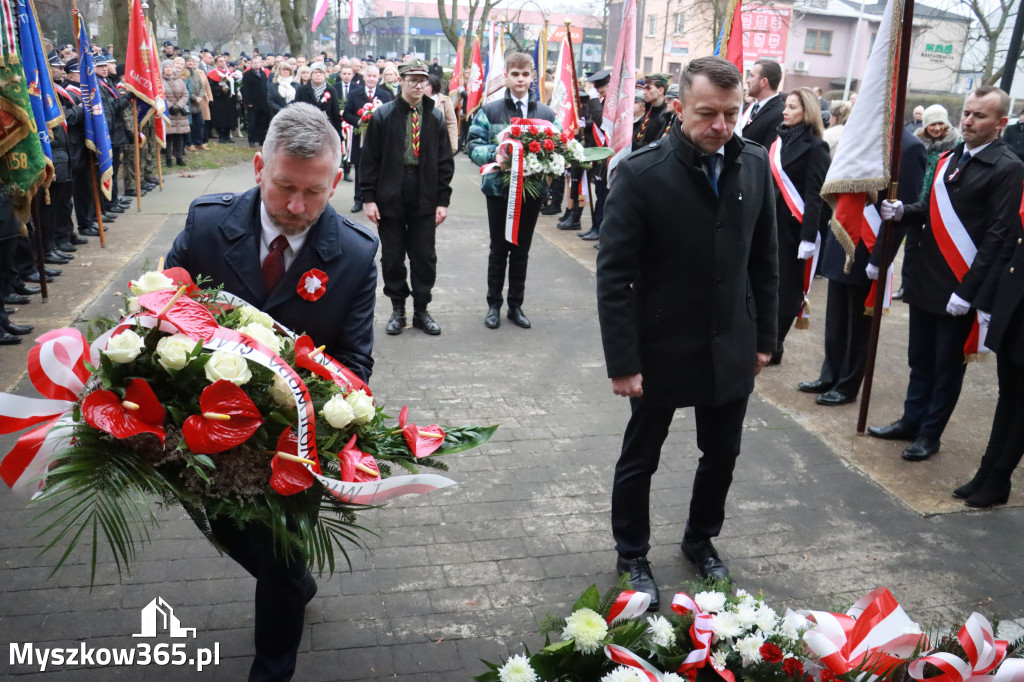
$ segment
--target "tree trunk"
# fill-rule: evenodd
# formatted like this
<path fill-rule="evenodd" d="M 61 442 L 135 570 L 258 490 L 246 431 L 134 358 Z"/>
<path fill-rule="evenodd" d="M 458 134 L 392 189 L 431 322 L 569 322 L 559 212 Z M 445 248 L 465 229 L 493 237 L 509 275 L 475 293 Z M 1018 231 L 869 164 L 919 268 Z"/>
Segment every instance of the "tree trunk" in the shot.
<path fill-rule="evenodd" d="M 193 47 L 190 27 L 189 4 L 188 0 L 175 0 L 176 18 L 178 45 L 184 50 L 189 50 Z"/>
<path fill-rule="evenodd" d="M 130 11 L 129 0 L 109 0 L 108 4 L 112 17 L 112 22 L 114 33 L 113 41 L 115 54 L 119 55 L 123 55 L 127 53 L 130 16 Z"/>
<path fill-rule="evenodd" d="M 304 54 L 308 19 L 306 9 L 306 0 L 280 0 L 281 16 L 292 55 Z"/>

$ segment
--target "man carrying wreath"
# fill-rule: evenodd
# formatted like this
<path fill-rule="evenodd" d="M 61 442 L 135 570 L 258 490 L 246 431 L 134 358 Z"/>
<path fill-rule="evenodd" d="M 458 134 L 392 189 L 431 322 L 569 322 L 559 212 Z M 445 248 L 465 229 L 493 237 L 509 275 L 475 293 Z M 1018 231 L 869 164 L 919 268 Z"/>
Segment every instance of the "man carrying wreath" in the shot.
<path fill-rule="evenodd" d="M 489 309 L 485 317 L 485 325 L 492 330 L 500 326 L 500 309 L 507 265 L 508 273 L 508 318 L 518 327 L 531 328 L 531 323 L 522 310 L 529 251 L 543 197 L 524 194 L 518 208 L 519 219 L 517 244 L 506 241 L 506 214 L 509 210 L 508 201 L 509 188 L 503 181 L 500 172 L 484 174 L 480 188 L 486 196 L 490 237 L 487 283 L 487 301 Z M 480 166 L 494 162 L 501 164 L 507 159 L 506 147 L 499 148 L 499 136 L 515 118 L 539 120 L 554 123 L 554 111 L 538 101 L 530 90 L 534 69 L 532 57 L 525 53 L 514 53 L 506 59 L 507 86 L 504 98 L 484 105 L 473 118 L 467 140 L 467 149 L 472 161 Z"/>

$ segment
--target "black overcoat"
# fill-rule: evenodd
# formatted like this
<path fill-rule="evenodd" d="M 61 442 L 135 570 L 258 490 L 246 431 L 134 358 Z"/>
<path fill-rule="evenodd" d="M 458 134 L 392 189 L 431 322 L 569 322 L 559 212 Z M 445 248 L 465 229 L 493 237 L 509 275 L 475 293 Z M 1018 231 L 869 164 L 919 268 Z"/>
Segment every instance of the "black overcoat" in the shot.
<path fill-rule="evenodd" d="M 754 118 L 748 122 L 741 132 L 742 136 L 745 140 L 752 141 L 768 148 L 777 136 L 777 128 L 783 121 L 784 102 L 781 95 L 776 95 L 767 101 Z"/>
<path fill-rule="evenodd" d="M 210 126 L 214 129 L 233 129 L 238 123 L 236 100 L 236 94 L 232 94 L 231 75 L 225 75 L 216 69 L 207 74 L 213 98 L 210 104 L 211 119 Z M 238 93 L 240 84 L 235 81 L 234 92 Z"/>
<path fill-rule="evenodd" d="M 311 80 L 305 84 L 301 85 L 296 88 L 295 102 L 303 102 L 315 106 L 325 113 L 334 128 L 340 135 L 341 123 L 341 117 L 338 99 L 330 86 L 326 86 L 324 91 L 318 98 L 314 89 Z"/>
<path fill-rule="evenodd" d="M 367 382 L 372 371 L 373 320 L 377 276 L 375 262 L 378 240 L 369 230 L 340 215 L 329 205 L 309 231 L 305 243 L 275 289 L 268 293 L 262 276 L 260 256 L 261 233 L 259 188 L 240 194 L 216 194 L 198 198 L 191 204 L 184 229 L 176 238 L 166 259 L 167 267 L 183 266 L 195 279 L 199 274 L 212 278 L 212 286 L 223 285 L 225 290 L 244 299 L 297 333 L 308 333 L 316 344 L 325 344 L 328 352 Z M 315 302 L 298 297 L 297 288 L 302 274 L 315 267 L 328 275 L 325 294 Z"/>
<path fill-rule="evenodd" d="M 349 97 L 342 112 L 342 119 L 357 129 L 361 124 L 358 112 L 365 105 L 372 100 L 367 95 L 365 84 L 360 83 L 358 87 L 350 88 Z M 354 132 L 352 138 L 352 144 L 350 156 L 350 162 L 358 167 L 361 151 L 361 135 Z M 395 99 L 390 91 L 385 87 L 378 85 L 374 93 L 374 98 L 386 103 Z M 351 85 L 355 85 L 354 79 Z"/>
<path fill-rule="evenodd" d="M 673 126 L 668 136 L 637 151 L 617 166 L 605 208 L 597 266 L 598 308 L 608 377 L 617 377 L 643 373 L 644 398 L 674 407 L 719 405 L 746 397 L 753 389 L 756 352 L 770 353 L 777 344 L 777 298 L 778 276 L 774 192 L 765 149 L 734 136 L 726 146 L 717 197 L 703 171 L 696 151 L 677 126 Z"/>
<path fill-rule="evenodd" d="M 954 178 L 958 161 L 964 150 L 963 143 L 954 148 L 943 179 L 952 205 L 977 250 L 973 263 L 960 283 L 944 259 L 935 238 L 929 213 L 930 198 L 906 206 L 902 222 L 908 224 L 908 241 L 912 232 L 919 231 L 918 245 L 907 258 L 903 270 L 904 301 L 938 315 L 944 314 L 952 292 L 962 299 L 973 303 L 988 275 L 993 262 L 1011 231 L 1020 224 L 1020 199 L 1024 175 L 1024 165 L 999 138 L 975 155 Z"/>

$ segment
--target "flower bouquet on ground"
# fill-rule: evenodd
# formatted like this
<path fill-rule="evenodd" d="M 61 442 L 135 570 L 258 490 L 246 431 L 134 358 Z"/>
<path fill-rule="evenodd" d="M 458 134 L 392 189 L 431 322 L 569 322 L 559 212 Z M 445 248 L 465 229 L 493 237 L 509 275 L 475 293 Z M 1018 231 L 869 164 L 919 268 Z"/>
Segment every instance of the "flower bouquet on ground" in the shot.
<path fill-rule="evenodd" d="M 447 470 L 439 456 L 473 448 L 487 441 L 497 427 L 416 425 L 403 407 L 394 427 L 363 380 L 304 335 L 298 335 L 231 294 L 195 283 L 182 268 L 148 272 L 131 283 L 122 319 L 94 321 L 90 330 L 100 335 L 90 343 L 77 329 L 59 329 L 40 336 L 28 359 L 29 377 L 43 399 L 0 394 L 0 434 L 29 429 L 0 464 L 0 475 L 12 489 L 26 491 L 48 506 L 41 512 L 48 549 L 64 545 L 57 571 L 83 536 L 91 537 L 93 578 L 100 535 L 110 547 L 119 570 L 128 566 L 155 523 L 154 504 L 181 505 L 212 542 L 209 521 L 214 518 L 267 525 L 282 556 L 300 550 L 319 571 L 335 569 L 335 548 L 348 557 L 344 543 L 359 543 L 358 511 L 400 495 L 422 493 L 455 483 L 442 475 L 419 473 L 420 468 Z M 312 296 L 326 282 L 303 277 L 298 293 Z M 395 468 L 411 475 L 390 476 Z"/>
<path fill-rule="evenodd" d="M 761 599 L 741 590 L 731 591 L 729 581 L 721 581 L 692 596 L 677 592 L 668 615 L 645 616 L 650 596 L 624 589 L 624 582 L 601 598 L 593 584 L 575 604 L 568 619 L 550 617 L 541 625 L 546 636 L 544 648 L 534 654 L 514 655 L 500 664 L 483 661 L 490 671 L 473 678 L 479 682 L 681 682 L 685 679 L 712 682 L 815 682 L 885 680 L 931 682 L 1024 682 L 1024 658 L 1008 658 L 1024 649 L 1024 641 L 1011 643 L 996 640 L 990 623 L 978 613 L 972 615 L 958 633 L 939 638 L 935 647 L 884 587 L 865 596 L 844 614 L 814 611 L 790 611 L 781 616 Z M 561 634 L 559 642 L 551 643 L 551 631 Z"/>
<path fill-rule="evenodd" d="M 360 121 L 356 129 L 356 134 L 363 135 L 368 128 L 371 119 L 374 112 L 384 104 L 378 99 L 374 99 L 361 107 L 357 112 Z"/>

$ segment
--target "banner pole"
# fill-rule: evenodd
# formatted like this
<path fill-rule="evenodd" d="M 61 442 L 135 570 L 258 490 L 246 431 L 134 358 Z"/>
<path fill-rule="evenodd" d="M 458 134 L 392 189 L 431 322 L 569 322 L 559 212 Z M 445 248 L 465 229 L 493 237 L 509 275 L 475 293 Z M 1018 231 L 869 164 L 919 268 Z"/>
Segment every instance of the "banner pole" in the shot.
<path fill-rule="evenodd" d="M 134 156 L 136 187 L 137 212 L 141 214 L 141 198 L 142 194 L 141 189 L 140 156 L 140 147 L 139 142 L 140 128 L 138 120 L 138 110 L 137 101 L 133 95 L 132 101 L 133 109 L 133 120 Z"/>

